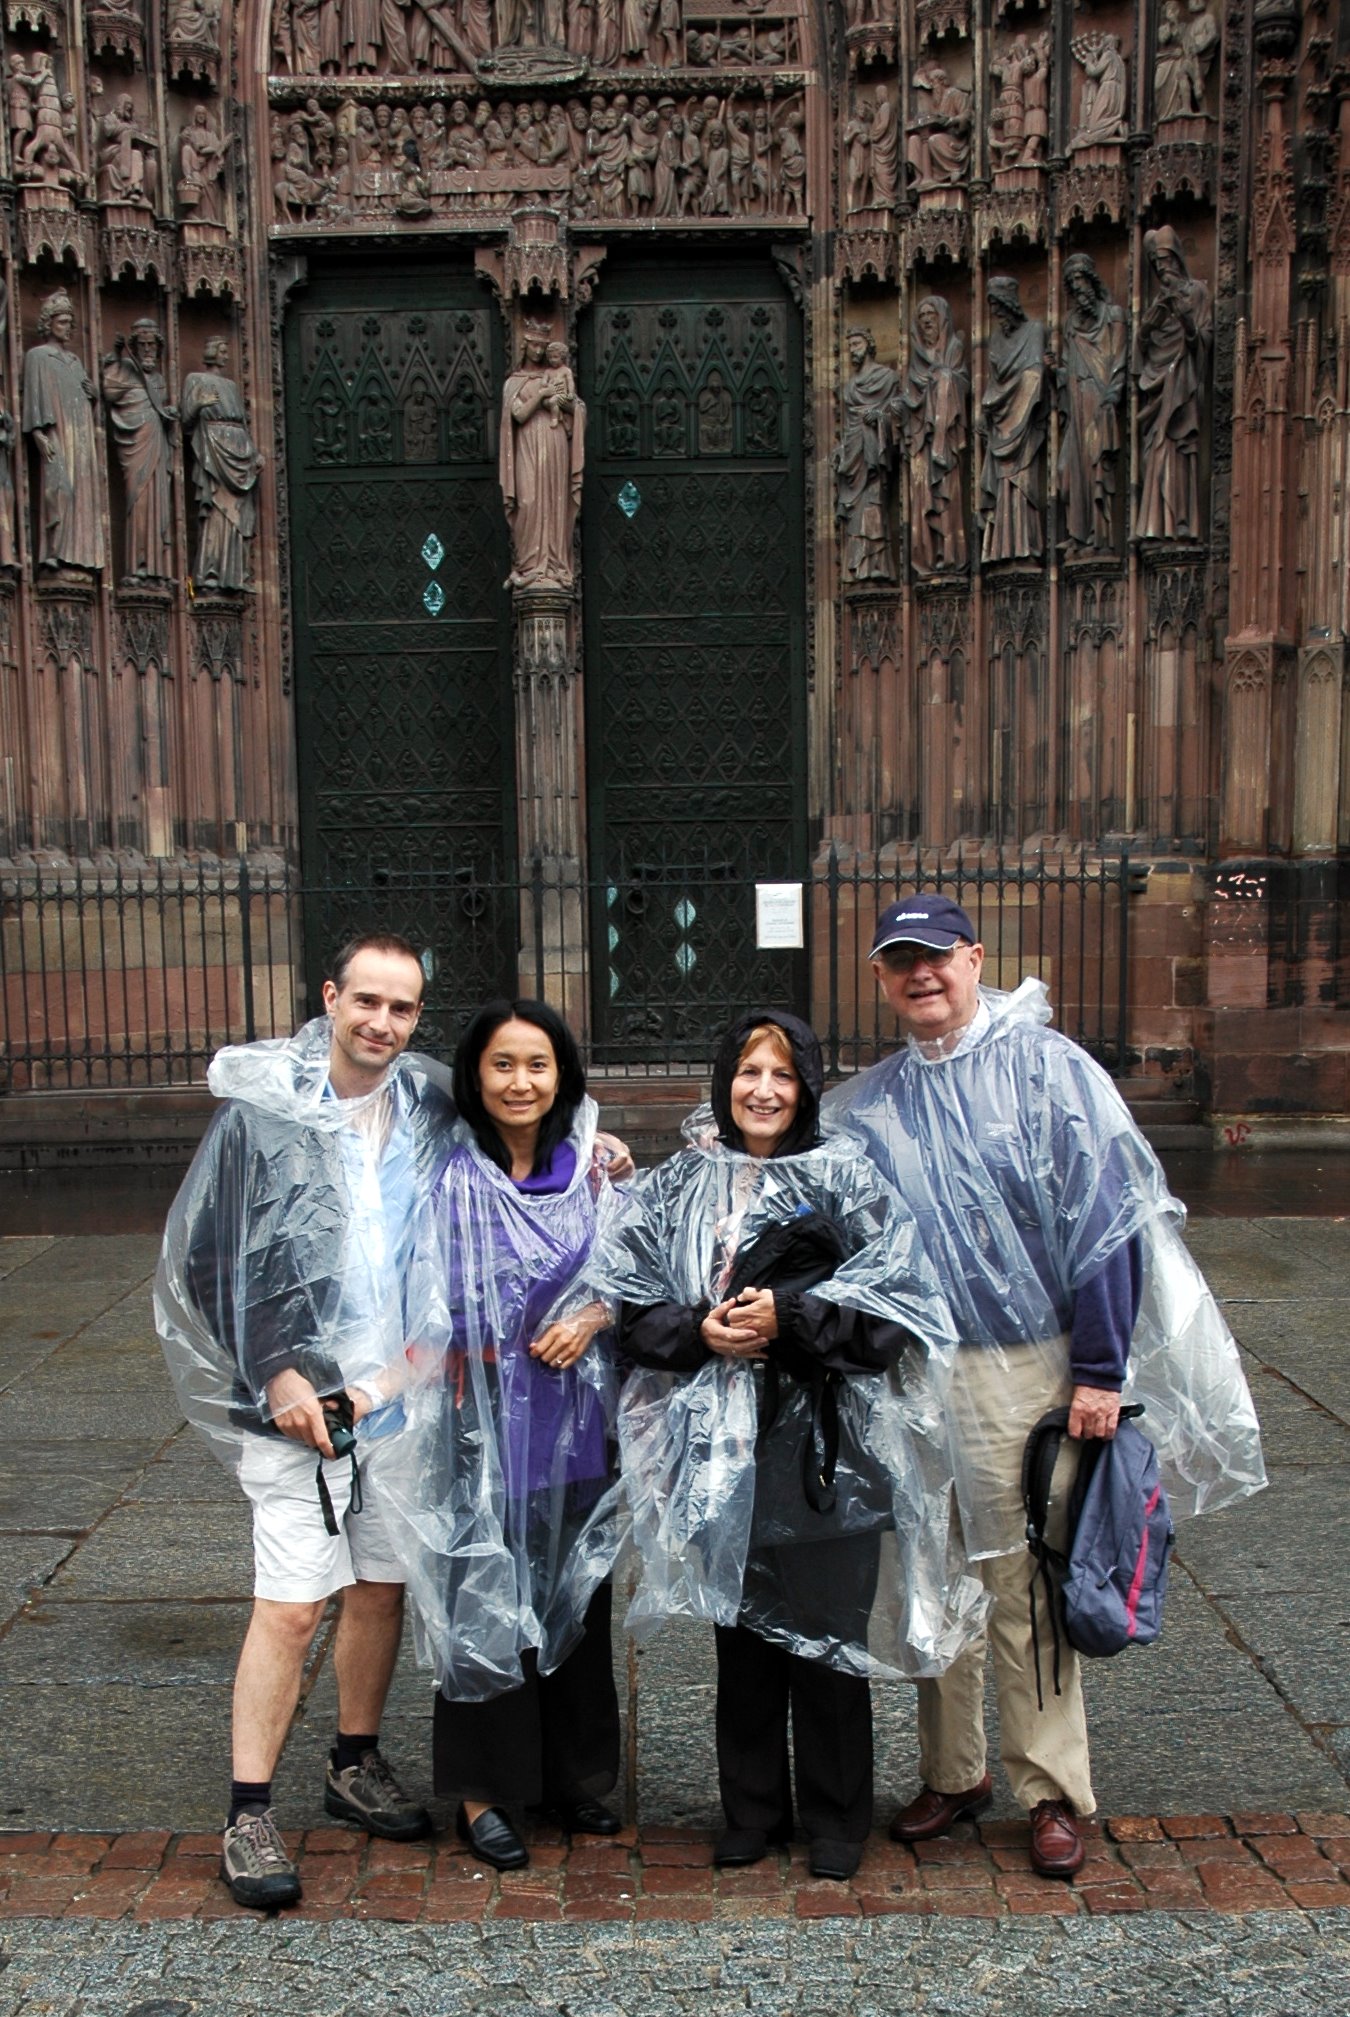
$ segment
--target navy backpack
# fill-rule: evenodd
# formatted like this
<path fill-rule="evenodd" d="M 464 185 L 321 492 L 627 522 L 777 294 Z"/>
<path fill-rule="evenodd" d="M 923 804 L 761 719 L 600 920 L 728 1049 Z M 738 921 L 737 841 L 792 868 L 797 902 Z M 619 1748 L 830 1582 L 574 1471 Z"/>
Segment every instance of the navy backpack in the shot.
<path fill-rule="evenodd" d="M 1060 1632 L 1081 1655 L 1109 1657 L 1132 1645 L 1147 1645 L 1159 1637 L 1173 1529 L 1153 1445 L 1133 1423 L 1145 1411 L 1136 1403 L 1122 1408 L 1115 1437 L 1084 1440 L 1069 1503 L 1067 1555 L 1051 1547 L 1044 1536 L 1051 1481 L 1070 1413 L 1066 1407 L 1049 1410 L 1032 1428 L 1024 1450 L 1021 1480 L 1028 1546 L 1035 1562 L 1030 1589 L 1031 1620 L 1039 1705 L 1043 1707 L 1036 1605 L 1036 1583 L 1044 1583 L 1053 1627 L 1055 1693 L 1059 1693 Z"/>

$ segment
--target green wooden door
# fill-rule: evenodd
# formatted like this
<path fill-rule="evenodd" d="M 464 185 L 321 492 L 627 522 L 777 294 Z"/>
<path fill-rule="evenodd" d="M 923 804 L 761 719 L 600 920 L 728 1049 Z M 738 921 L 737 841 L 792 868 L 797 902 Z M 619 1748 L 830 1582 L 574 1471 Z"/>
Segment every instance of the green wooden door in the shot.
<path fill-rule="evenodd" d="M 770 260 L 741 257 L 733 264 L 610 263 L 582 329 L 582 376 L 588 419 L 583 538 L 591 878 L 602 886 L 592 906 L 593 1010 L 598 1055 L 613 1062 L 655 1054 L 700 1058 L 733 1011 L 757 1003 L 799 1006 L 805 997 L 805 954 L 755 951 L 755 882 L 801 880 L 805 866 L 805 714 L 804 475 L 801 332 L 798 314 Z"/>
<path fill-rule="evenodd" d="M 501 366 L 498 317 L 469 273 L 438 271 L 320 275 L 295 302 L 287 322 L 286 403 L 306 945 L 311 997 L 335 947 L 356 928 L 396 929 L 432 951 L 428 1006 L 418 1041 L 442 1048 L 479 999 L 514 985 L 516 904 L 501 887 L 514 871 L 514 748 L 510 670 L 508 547 L 495 469 Z"/>

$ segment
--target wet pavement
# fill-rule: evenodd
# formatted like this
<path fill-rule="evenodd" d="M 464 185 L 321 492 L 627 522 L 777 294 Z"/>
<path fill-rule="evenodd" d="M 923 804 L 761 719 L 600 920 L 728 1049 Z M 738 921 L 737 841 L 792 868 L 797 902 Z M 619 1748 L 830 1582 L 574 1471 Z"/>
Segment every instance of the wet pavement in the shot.
<path fill-rule="evenodd" d="M 37 1230 L 0 1240 L 0 1780 L 0 1827 L 15 1831 L 92 1831 L 102 1840 L 137 1830 L 203 1831 L 182 1912 L 229 1905 L 211 1879 L 210 1847 L 226 1788 L 230 1681 L 251 1587 L 247 1514 L 234 1485 L 180 1422 L 153 1336 L 148 1297 L 157 1241 L 145 1232 L 83 1236 Z M 1282 1205 L 1301 1196 L 1305 1214 L 1232 1216 L 1235 1180 L 1198 1173 L 1189 1238 L 1242 1345 L 1267 1442 L 1272 1489 L 1247 1505 L 1183 1526 L 1161 1645 L 1088 1670 L 1089 1713 L 1103 1816 L 1273 1816 L 1343 1816 L 1350 1807 L 1350 1372 L 1346 1344 L 1350 1222 L 1324 1215 L 1335 1192 L 1333 1159 L 1279 1154 L 1258 1159 Z M 699 2008 L 1036 2010 L 1037 1957 L 1066 1969 L 1085 1940 L 1107 1970 L 1095 2007 L 1125 2007 L 1130 1971 L 1116 1932 L 1085 1913 L 1034 1936 L 1012 1923 L 995 1936 L 972 1915 L 967 1945 L 950 1948 L 951 1928 L 768 1932 L 757 1915 L 795 1910 L 786 1861 L 771 1901 L 750 1892 L 707 1925 L 659 1935 L 641 1916 L 619 1945 L 574 1925 L 554 1892 L 547 1927 L 483 1920 L 470 1967 L 462 1928 L 346 1928 L 342 1953 L 362 1991 L 342 2001 L 323 1973 L 318 1931 L 296 1924 L 286 1954 L 306 2011 L 679 2010 L 701 1984 Z M 222 2007 L 252 2007 L 257 1984 L 238 1954 L 283 1951 L 231 1947 L 237 1927 L 95 1929 L 64 1920 L 58 1933 L 24 1918 L 7 1927 L 0 2011 L 127 2011 L 140 1995 L 163 2017 L 217 2008 L 204 1986 L 220 1966 Z M 640 1657 L 615 1643 L 626 1713 L 628 1817 L 652 1838 L 673 1829 L 704 1839 L 715 1821 L 711 1649 L 703 1632 L 668 1632 Z M 1350 1914 L 1296 1915 L 1297 1938 L 1253 1949 L 1243 1920 L 1195 1926 L 1174 1912 L 1147 1910 L 1149 1952 L 1186 1953 L 1196 1993 L 1149 2003 L 1160 2011 L 1350 2010 Z M 321 1762 L 335 1720 L 329 1627 L 321 1632 L 276 1785 L 282 1820 L 295 1831 L 323 1828 Z M 412 1785 L 426 1788 L 429 1764 L 429 1689 L 406 1649 L 384 1728 L 389 1751 Z M 882 1818 L 913 1789 L 912 1692 L 878 1689 L 878 1812 Z M 1103 1910 L 1136 1911 L 1149 1896 L 1099 1878 Z M 393 1954 L 419 1954 L 423 1989 L 392 1987 Z M 161 1215 L 166 1198 L 144 1185 L 117 1205 Z M 946 2000 L 904 2000 L 931 1968 L 939 1970 Z M 1260 1857 L 1229 1822 L 1218 1823 L 1223 1854 Z M 1278 1902 L 1259 1887 L 1212 1895 L 1236 1908 Z M 599 1888 L 592 1917 L 637 1912 Z M 824 1995 L 828 1963 L 853 2005 Z M 467 1962 L 452 1991 L 436 1985 L 458 1956 Z M 1001 1779 L 992 1823 L 1015 1813 Z M 1055 1994 L 1055 2009 L 1088 2008 L 1086 1979 L 1078 2001 Z M 994 1911 L 952 1896 L 940 1910 Z M 558 1979 L 531 1980 L 543 1952 Z M 1238 1949 L 1246 1971 L 1240 1992 L 1230 1985 Z M 984 1888 L 998 1891 L 995 1840 Z M 1340 1887 L 1337 1865 L 1313 1874 Z"/>

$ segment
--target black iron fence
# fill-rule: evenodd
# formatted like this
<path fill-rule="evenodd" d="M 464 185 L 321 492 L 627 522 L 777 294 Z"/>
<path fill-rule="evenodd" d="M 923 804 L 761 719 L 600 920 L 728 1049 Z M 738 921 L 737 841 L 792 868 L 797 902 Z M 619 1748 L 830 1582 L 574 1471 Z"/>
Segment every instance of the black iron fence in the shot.
<path fill-rule="evenodd" d="M 319 1008 L 318 981 L 334 950 L 356 930 L 398 930 L 423 947 L 428 997 L 418 1045 L 446 1055 L 469 1012 L 489 994 L 526 994 L 553 1000 L 577 1031 L 590 1067 L 606 1074 L 661 1076 L 703 1068 L 730 1016 L 758 1003 L 792 1005 L 815 1022 L 833 1075 L 869 1063 L 897 1040 L 895 1024 L 880 999 L 865 961 L 875 916 L 888 902 L 917 890 L 940 890 L 967 907 L 986 950 L 986 980 L 1009 987 L 1031 973 L 1047 981 L 1059 1025 L 1114 1070 L 1128 1057 L 1129 894 L 1144 873 L 1126 855 L 1027 857 L 990 848 L 953 856 L 910 849 L 865 856 L 827 845 L 799 889 L 803 945 L 773 949 L 758 944 L 757 877 L 733 861 L 626 864 L 600 880 L 544 858 L 509 876 L 473 863 L 308 884 L 278 856 L 116 866 L 31 866 L 0 873 L 0 1086 L 11 1092 L 200 1085 L 219 1045 L 285 1033 Z"/>

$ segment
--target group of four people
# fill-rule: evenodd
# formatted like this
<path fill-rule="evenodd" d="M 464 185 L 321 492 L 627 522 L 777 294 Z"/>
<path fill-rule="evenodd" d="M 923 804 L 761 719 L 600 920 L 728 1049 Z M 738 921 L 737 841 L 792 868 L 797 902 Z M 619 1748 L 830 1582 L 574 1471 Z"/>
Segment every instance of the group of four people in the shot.
<path fill-rule="evenodd" d="M 779 1010 L 742 1015 L 725 1035 L 683 1150 L 634 1182 L 624 1146 L 598 1133 L 573 1035 L 542 1002 L 489 1002 L 460 1038 L 451 1079 L 407 1049 L 421 1009 L 422 966 L 411 944 L 378 934 L 345 947 L 324 990 L 325 1014 L 292 1038 L 222 1050 L 210 1071 L 219 1111 L 169 1218 L 156 1293 L 158 1327 L 185 1412 L 238 1474 L 254 1513 L 255 1603 L 235 1682 L 233 1777 L 221 1872 L 239 1902 L 274 1907 L 299 1897 L 299 1877 L 272 1816 L 272 1781 L 325 1601 L 343 1593 L 334 1650 L 339 1722 L 324 1789 L 328 1812 L 396 1840 L 425 1834 L 431 1818 L 399 1785 L 378 1745 L 408 1594 L 419 1656 L 435 1672 L 434 1781 L 472 1852 L 501 1869 L 528 1861 L 519 1815 L 543 1809 L 570 1833 L 612 1834 L 621 1732 L 611 1656 L 611 1569 L 630 1534 L 637 1568 L 628 1624 L 640 1636 L 674 1615 L 714 1625 L 722 1866 L 755 1862 L 802 1825 L 816 1875 L 851 1876 L 872 1823 L 872 1678 L 917 1680 L 921 1791 L 890 1823 L 898 1841 L 933 1837 L 990 1802 L 982 1709 L 986 1633 L 994 1664 L 1002 1757 L 1042 1874 L 1072 1876 L 1094 1804 L 1077 1660 L 1062 1657 L 1053 1694 L 1040 1689 L 1019 1479 L 1026 1432 L 1048 1406 L 1068 1404 L 1072 1439 L 1113 1435 L 1124 1384 L 1141 1400 L 1178 1513 L 1222 1503 L 1263 1483 L 1259 1433 L 1232 1342 L 1177 1233 L 1181 1212 L 1108 1078 L 1049 1022 L 1042 983 L 986 991 L 972 921 L 950 898 L 925 894 L 890 905 L 878 922 L 870 961 L 905 1043 L 824 1100 L 821 1050 L 809 1027 Z"/>

